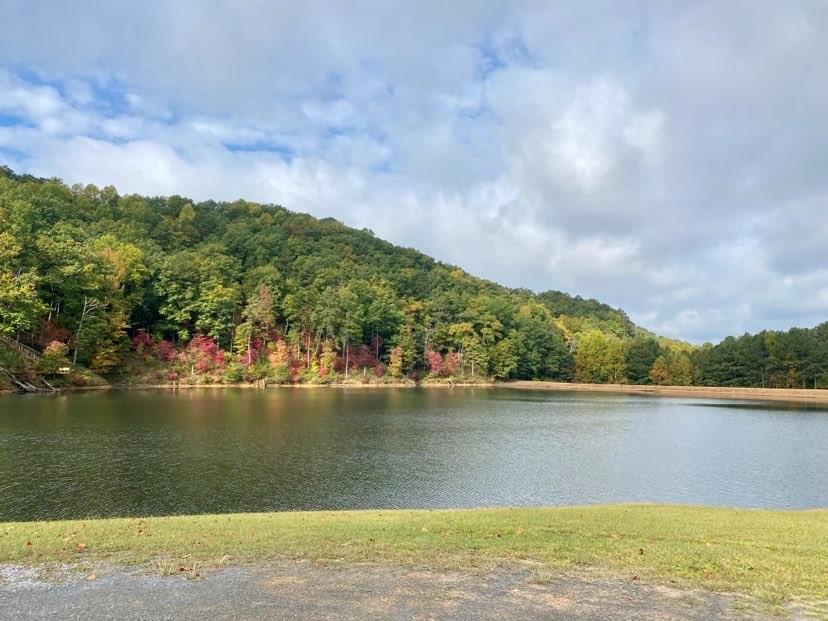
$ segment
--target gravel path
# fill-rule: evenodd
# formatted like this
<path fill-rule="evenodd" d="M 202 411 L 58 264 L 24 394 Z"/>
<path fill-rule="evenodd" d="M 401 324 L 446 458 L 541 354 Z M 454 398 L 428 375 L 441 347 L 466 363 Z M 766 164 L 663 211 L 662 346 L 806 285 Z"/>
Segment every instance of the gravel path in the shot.
<path fill-rule="evenodd" d="M 296 562 L 264 565 L 233 567 L 207 572 L 197 578 L 154 574 L 132 568 L 104 567 L 90 575 L 62 569 L 48 571 L 0 564 L 0 619 L 22 621 L 31 619 L 100 620 L 230 619 L 269 620 L 291 619 L 510 620 L 552 619 L 571 620 L 650 620 L 767 619 L 755 603 L 730 596 L 647 585 L 631 580 L 598 580 L 568 576 L 553 576 L 539 583 L 528 570 L 500 570 L 488 573 L 422 571 L 366 565 L 328 566 L 307 562 Z"/>

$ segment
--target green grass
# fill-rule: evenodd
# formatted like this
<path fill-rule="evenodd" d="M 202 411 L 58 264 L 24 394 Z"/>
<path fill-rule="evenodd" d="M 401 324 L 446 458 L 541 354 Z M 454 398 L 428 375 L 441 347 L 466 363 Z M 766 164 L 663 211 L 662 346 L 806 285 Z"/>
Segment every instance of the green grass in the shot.
<path fill-rule="evenodd" d="M 0 523 L 0 562 L 35 564 L 55 562 L 82 563 L 104 560 L 119 563 L 180 563 L 206 565 L 282 559 L 300 559 L 403 564 L 440 569 L 490 568 L 498 565 L 529 562 L 538 575 L 556 571 L 594 572 L 654 582 L 750 594 L 774 605 L 788 601 L 825 602 L 828 598 L 828 510 L 794 511 L 741 510 L 667 505 L 607 505 L 582 507 L 432 511 L 374 511 L 273 513 L 15 523 Z"/>

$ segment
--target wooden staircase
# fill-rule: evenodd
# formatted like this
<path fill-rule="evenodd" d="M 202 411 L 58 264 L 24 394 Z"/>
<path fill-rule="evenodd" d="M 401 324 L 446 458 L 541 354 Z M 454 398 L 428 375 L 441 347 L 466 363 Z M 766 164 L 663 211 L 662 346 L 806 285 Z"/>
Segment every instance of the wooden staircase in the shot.
<path fill-rule="evenodd" d="M 58 392 L 45 378 L 40 378 L 44 386 L 42 388 L 20 379 L 3 367 L 0 367 L 0 375 L 5 376 L 12 385 L 17 387 L 19 391 L 29 393 L 52 392 Z M 15 351 L 28 360 L 36 363 L 42 358 L 42 354 L 35 349 L 8 337 L 4 335 L 0 335 L 0 344 L 1 344 Z"/>
<path fill-rule="evenodd" d="M 0 334 L 0 343 L 16 351 L 24 357 L 32 361 L 37 362 L 42 358 L 42 354 L 33 348 L 8 337 Z"/>

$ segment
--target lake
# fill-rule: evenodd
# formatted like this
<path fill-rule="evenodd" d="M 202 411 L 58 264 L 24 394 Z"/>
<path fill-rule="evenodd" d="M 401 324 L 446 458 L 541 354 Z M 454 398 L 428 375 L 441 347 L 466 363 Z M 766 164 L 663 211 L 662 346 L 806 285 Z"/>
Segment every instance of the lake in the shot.
<path fill-rule="evenodd" d="M 828 412 L 794 405 L 489 388 L 423 389 L 285 389 L 265 390 L 115 391 L 47 396 L 0 398 L 0 521 L 90 517 L 325 509 L 523 506 L 645 501 L 753 507 L 799 508 L 828 506 Z"/>

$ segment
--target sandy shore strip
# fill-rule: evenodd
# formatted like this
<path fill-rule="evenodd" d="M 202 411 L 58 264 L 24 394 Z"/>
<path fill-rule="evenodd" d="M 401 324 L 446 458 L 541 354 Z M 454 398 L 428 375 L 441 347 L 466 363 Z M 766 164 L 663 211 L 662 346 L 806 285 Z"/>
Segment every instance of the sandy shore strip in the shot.
<path fill-rule="evenodd" d="M 828 405 L 828 389 L 790 389 L 694 386 L 668 386 L 613 384 L 597 384 L 542 381 L 511 381 L 501 385 L 513 388 L 558 391 L 598 392 L 618 394 L 647 395 L 665 397 L 693 397 L 711 399 L 794 402 L 822 405 Z"/>

